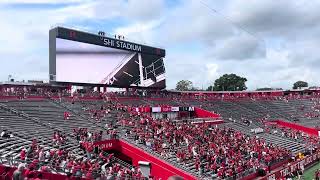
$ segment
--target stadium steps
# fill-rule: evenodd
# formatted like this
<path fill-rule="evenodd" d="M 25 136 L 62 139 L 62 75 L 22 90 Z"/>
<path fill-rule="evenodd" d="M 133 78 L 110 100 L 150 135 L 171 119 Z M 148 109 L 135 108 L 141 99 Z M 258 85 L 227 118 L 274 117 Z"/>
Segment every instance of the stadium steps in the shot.
<path fill-rule="evenodd" d="M 169 154 L 170 157 L 166 158 L 165 157 L 161 157 L 161 159 L 165 160 L 169 163 L 188 172 L 193 175 L 198 177 L 199 175 L 197 171 L 195 170 L 194 161 L 195 160 L 189 160 L 185 162 L 178 162 L 176 159 L 176 154 L 174 152 L 170 151 Z M 124 139 L 130 140 L 129 141 L 130 143 L 136 146 L 138 145 L 138 147 L 144 146 L 146 146 L 141 143 L 137 144 L 134 139 L 134 135 L 130 134 Z M 156 156 L 161 156 L 155 152 L 149 152 L 152 154 Z"/>
<path fill-rule="evenodd" d="M 90 101 L 77 101 L 73 103 L 67 102 L 69 101 L 64 101 L 64 100 L 60 102 L 55 100 L 48 100 L 56 106 L 63 108 L 72 113 L 76 116 L 83 121 L 88 122 L 92 125 L 85 128 L 87 128 L 94 131 L 101 130 L 103 131 L 106 123 L 107 124 L 108 123 L 115 124 L 116 118 L 114 117 L 115 113 L 112 111 L 107 115 L 99 120 L 102 122 L 97 122 L 96 120 L 92 118 L 90 113 L 88 111 L 89 107 L 96 109 L 100 109 L 101 105 L 106 105 L 105 101 L 100 100 Z"/>
<path fill-rule="evenodd" d="M 293 106 L 297 109 L 299 109 L 301 116 L 297 118 L 301 121 L 298 123 L 308 126 L 312 126 L 312 127 L 316 126 L 320 124 L 320 117 L 307 117 L 306 118 L 305 113 L 314 113 L 320 115 L 320 112 L 318 112 L 314 109 L 314 105 L 320 100 L 318 99 L 292 99 L 294 100 L 289 100 L 288 103 L 292 106 Z M 301 107 L 304 106 L 304 110 L 301 110 Z"/>
<path fill-rule="evenodd" d="M 255 134 L 250 131 L 250 128 L 241 124 L 236 123 L 228 123 L 224 125 L 221 126 L 229 127 L 242 132 L 250 136 L 256 136 L 260 138 L 262 138 L 268 143 L 274 144 L 284 148 L 288 149 L 292 151 L 292 153 L 296 154 L 300 152 L 304 152 L 305 148 L 303 143 L 301 143 L 291 140 L 287 138 L 283 138 L 275 135 L 264 133 Z"/>
<path fill-rule="evenodd" d="M 22 119 L 21 117 L 13 115 L 9 115 L 14 118 L 14 120 L 9 119 L 3 120 L 5 119 L 1 119 L 1 124 L 5 127 L 10 129 L 12 134 L 16 137 L 20 136 L 27 139 L 25 140 L 30 143 L 35 137 L 37 140 L 38 144 L 42 145 L 46 145 L 51 147 L 54 148 L 65 148 L 69 150 L 74 151 L 74 148 L 78 148 L 78 144 L 77 143 L 73 143 L 69 141 L 68 142 L 67 144 L 60 146 L 56 146 L 52 145 L 52 140 L 51 138 L 53 134 L 54 130 L 35 122 L 28 119 Z M 0 113 L 2 117 L 4 113 L 7 118 L 9 112 L 5 112 L 1 109 L 2 110 Z M 19 146 L 20 148 L 22 144 L 18 144 L 17 140 L 15 143 Z M 43 133 L 39 133 L 40 130 Z M 7 148 L 12 148 L 11 146 Z"/>
<path fill-rule="evenodd" d="M 158 105 L 153 101 L 145 99 L 142 99 L 141 101 L 144 105 L 148 105 L 152 107 L 153 106 Z"/>
<path fill-rule="evenodd" d="M 286 113 L 286 108 L 282 106 L 282 103 L 277 103 L 273 101 L 269 100 L 262 100 L 260 101 L 255 101 L 256 105 L 257 105 L 266 109 L 271 113 L 268 114 L 274 115 L 278 118 L 282 118 L 283 120 L 294 121 L 298 119 L 291 114 L 287 112 Z"/>
<path fill-rule="evenodd" d="M 25 101 L 1 101 L 0 106 L 0 114 L 1 130 L 5 128 L 11 129 L 8 132 L 14 135 L 12 138 L 6 139 L 0 139 L 0 145 L 2 158 L 10 158 L 19 159 L 21 148 L 29 146 L 32 142 L 32 140 L 36 138 L 39 145 L 43 147 L 58 149 L 60 148 L 65 149 L 78 158 L 85 156 L 84 152 L 80 149 L 77 141 L 67 135 L 68 143 L 59 146 L 53 145 L 52 138 L 54 131 L 66 132 L 68 133 L 72 130 L 70 124 L 81 124 L 85 127 L 90 127 L 95 128 L 97 127 L 87 120 L 74 117 L 74 121 L 59 120 L 64 118 L 60 115 L 67 109 L 55 105 L 47 101 Z M 123 166 L 130 168 L 131 166 L 117 158 L 113 157 L 112 160 Z"/>
<path fill-rule="evenodd" d="M 95 131 L 100 130 L 104 130 L 104 127 L 100 125 L 93 120 L 91 120 L 90 114 L 83 110 L 83 107 L 85 107 L 89 104 L 96 106 L 96 108 L 100 108 L 101 105 L 105 105 L 105 102 L 101 100 L 102 101 L 97 100 L 93 101 L 85 101 L 81 102 L 77 101 L 74 103 L 69 103 L 66 101 L 61 101 L 63 102 L 48 100 L 48 102 L 54 105 L 59 107 L 64 108 L 69 111 L 73 113 L 74 115 L 79 117 L 80 119 L 84 121 L 89 122 L 92 124 L 90 128 L 86 127 L 90 130 Z M 126 166 L 124 167 L 132 168 L 132 166 L 119 159 L 115 157 L 112 158 L 112 159 L 121 165 Z M 79 153 L 80 150 L 81 152 L 83 151 L 78 149 L 79 145 L 74 146 L 76 147 L 71 147 L 72 151 L 78 153 Z"/>

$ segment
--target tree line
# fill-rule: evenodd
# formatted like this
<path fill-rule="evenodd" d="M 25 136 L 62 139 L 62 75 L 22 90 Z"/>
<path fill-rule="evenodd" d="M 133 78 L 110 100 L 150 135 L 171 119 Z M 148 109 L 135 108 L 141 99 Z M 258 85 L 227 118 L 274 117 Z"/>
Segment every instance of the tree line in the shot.
<path fill-rule="evenodd" d="M 214 83 L 206 88 L 206 91 L 242 91 L 247 89 L 246 83 L 247 81 L 246 77 L 242 77 L 232 73 L 233 74 L 224 74 L 214 81 Z M 176 87 L 175 89 L 179 91 L 193 91 L 200 90 L 199 88 L 195 87 L 194 86 L 192 81 L 188 80 L 179 80 L 181 81 L 177 82 Z M 308 87 L 308 83 L 304 81 L 298 81 L 293 84 L 293 89 L 300 89 L 306 87 Z M 283 88 L 274 88 L 265 87 L 256 89 L 258 91 L 283 90 L 281 89 Z"/>

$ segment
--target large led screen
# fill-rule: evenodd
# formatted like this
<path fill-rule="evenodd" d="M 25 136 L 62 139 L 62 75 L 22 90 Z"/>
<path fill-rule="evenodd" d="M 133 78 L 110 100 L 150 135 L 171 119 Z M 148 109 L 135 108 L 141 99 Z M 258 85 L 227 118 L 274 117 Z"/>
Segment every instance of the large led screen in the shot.
<path fill-rule="evenodd" d="M 131 86 L 148 87 L 165 88 L 165 70 L 163 60 L 163 58 L 159 56 L 113 48 L 74 41 L 58 38 L 56 38 L 55 76 L 54 81 L 59 82 L 89 83 L 92 84 L 104 84 L 116 87 L 133 87 Z"/>

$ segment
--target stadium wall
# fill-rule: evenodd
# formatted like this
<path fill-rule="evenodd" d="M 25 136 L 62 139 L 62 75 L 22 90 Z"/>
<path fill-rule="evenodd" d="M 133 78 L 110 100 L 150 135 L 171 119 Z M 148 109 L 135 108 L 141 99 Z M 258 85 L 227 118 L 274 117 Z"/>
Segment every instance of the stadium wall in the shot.
<path fill-rule="evenodd" d="M 206 110 L 199 108 L 195 107 L 194 109 L 196 117 L 199 118 L 218 118 L 221 116 L 219 115 Z"/>
<path fill-rule="evenodd" d="M 280 168 L 274 172 L 258 179 L 259 180 L 272 180 L 281 179 L 283 178 L 289 173 L 297 170 L 299 166 L 304 165 L 302 166 L 306 167 L 312 164 L 317 161 L 319 161 L 320 157 L 320 152 L 318 152 L 316 153 L 308 156 L 303 159 L 299 160 L 296 161 L 287 166 Z"/>
<path fill-rule="evenodd" d="M 279 126 L 286 127 L 292 129 L 299 130 L 310 135 L 317 136 L 319 136 L 319 133 L 317 129 L 303 126 L 295 123 L 283 121 L 281 120 L 280 120 L 273 121 Z"/>
<path fill-rule="evenodd" d="M 151 155 L 148 153 L 138 148 L 137 148 L 123 140 L 119 140 L 120 145 L 121 149 L 121 153 L 128 156 L 132 158 L 133 162 L 133 165 L 138 166 L 138 161 L 143 161 L 150 162 L 151 166 L 151 175 L 158 178 L 165 179 L 173 175 L 178 175 L 184 178 L 185 179 L 192 180 L 196 180 L 197 178 L 175 167 L 156 157 Z"/>
<path fill-rule="evenodd" d="M 94 146 L 99 146 L 105 150 L 112 150 L 117 151 L 121 153 L 126 156 L 130 157 L 132 160 L 133 166 L 139 166 L 138 162 L 141 161 L 145 161 L 150 163 L 151 165 L 151 175 L 157 178 L 166 179 L 171 176 L 174 175 L 178 175 L 184 178 L 184 179 L 193 180 L 197 179 L 197 178 L 177 168 L 158 158 L 134 146 L 123 140 L 107 140 L 103 141 L 94 143 Z"/>

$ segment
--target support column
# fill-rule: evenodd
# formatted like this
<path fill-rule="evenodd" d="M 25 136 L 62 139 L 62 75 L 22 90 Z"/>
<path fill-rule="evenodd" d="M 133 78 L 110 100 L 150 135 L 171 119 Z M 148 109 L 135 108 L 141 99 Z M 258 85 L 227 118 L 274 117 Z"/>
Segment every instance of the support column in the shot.
<path fill-rule="evenodd" d="M 140 86 L 144 86 L 144 81 L 143 78 L 144 80 L 143 73 L 143 69 L 142 60 L 141 53 L 138 53 L 139 66 L 140 78 Z"/>

